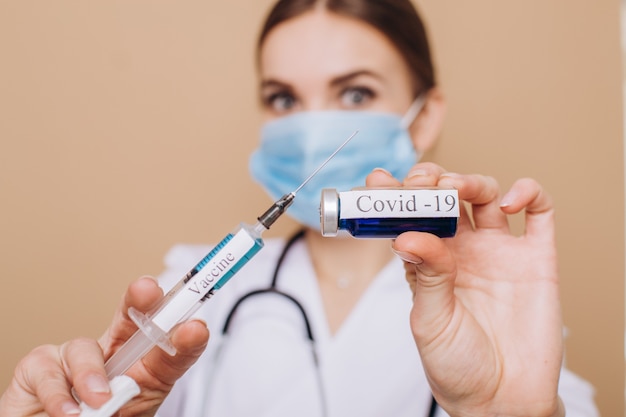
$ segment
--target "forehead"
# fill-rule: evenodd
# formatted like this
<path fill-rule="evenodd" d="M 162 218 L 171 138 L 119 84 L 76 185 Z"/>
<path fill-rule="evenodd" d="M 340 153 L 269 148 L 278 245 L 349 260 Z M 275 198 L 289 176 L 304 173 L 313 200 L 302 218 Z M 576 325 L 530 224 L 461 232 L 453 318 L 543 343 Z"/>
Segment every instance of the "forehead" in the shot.
<path fill-rule="evenodd" d="M 357 70 L 367 70 L 391 78 L 395 77 L 408 82 L 410 78 L 407 64 L 398 50 L 385 35 L 367 23 L 322 10 L 314 10 L 281 23 L 271 30 L 263 43 L 260 55 L 260 71 L 262 79 L 273 78 L 295 83 L 302 81 L 317 81 L 334 77 Z"/>

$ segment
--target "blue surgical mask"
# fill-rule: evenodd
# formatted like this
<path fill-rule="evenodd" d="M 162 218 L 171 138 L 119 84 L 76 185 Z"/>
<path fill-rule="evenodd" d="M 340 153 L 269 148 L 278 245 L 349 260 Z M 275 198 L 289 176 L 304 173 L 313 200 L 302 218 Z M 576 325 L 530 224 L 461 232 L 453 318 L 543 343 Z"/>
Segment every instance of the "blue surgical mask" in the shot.
<path fill-rule="evenodd" d="M 249 167 L 252 177 L 263 186 L 273 200 L 293 191 L 337 148 L 357 129 L 359 133 L 314 177 L 297 194 L 287 213 L 299 222 L 312 228 L 319 228 L 319 208 L 321 189 L 326 188 L 335 188 L 342 191 L 365 185 L 366 176 L 376 167 L 384 168 L 398 179 L 403 179 L 412 167 L 419 159 L 407 129 L 423 106 L 423 99 L 419 96 L 404 117 L 396 114 L 364 111 L 329 111 L 301 112 L 268 122 L 262 127 L 260 146 L 250 157 Z"/>

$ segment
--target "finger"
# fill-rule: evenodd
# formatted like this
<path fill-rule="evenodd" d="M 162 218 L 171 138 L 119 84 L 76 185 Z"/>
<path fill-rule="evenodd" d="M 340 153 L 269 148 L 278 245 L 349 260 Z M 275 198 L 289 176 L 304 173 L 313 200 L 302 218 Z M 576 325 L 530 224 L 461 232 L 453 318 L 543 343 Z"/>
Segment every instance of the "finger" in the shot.
<path fill-rule="evenodd" d="M 145 356 L 142 361 L 145 368 L 150 375 L 157 378 L 162 387 L 156 387 L 168 392 L 174 382 L 180 378 L 188 368 L 193 365 L 205 349 L 207 345 L 209 337 L 209 332 L 204 322 L 200 320 L 191 320 L 182 324 L 176 328 L 171 338 L 172 343 L 176 349 L 176 356 L 171 356 L 160 349 L 154 349 Z"/>
<path fill-rule="evenodd" d="M 386 170 L 382 168 L 375 168 L 366 178 L 366 187 L 397 187 L 401 186 L 401 182 L 397 179 L 393 177 L 391 173 Z"/>
<path fill-rule="evenodd" d="M 59 346 L 45 345 L 35 349 L 18 364 L 15 378 L 10 388 L 8 398 L 13 398 L 15 402 L 22 402 L 23 404 L 14 404 L 15 410 L 23 410 L 24 404 L 35 403 L 39 402 L 48 415 L 52 417 L 75 415 L 80 414 L 80 409 L 70 393 L 70 386 L 59 357 Z M 18 389 L 13 389 L 14 383 L 22 386 Z M 35 399 L 25 398 L 32 395 Z"/>
<path fill-rule="evenodd" d="M 366 186 L 371 187 L 397 187 L 401 186 L 410 187 L 431 187 L 436 185 L 439 177 L 445 170 L 436 164 L 428 162 L 423 162 L 415 165 L 409 172 L 402 182 L 395 178 L 386 170 L 382 168 L 376 168 L 370 173 L 366 179 Z"/>
<path fill-rule="evenodd" d="M 100 339 L 100 344 L 107 359 L 113 352 L 118 347 L 126 341 L 137 329 L 136 325 L 129 317 L 127 312 L 129 307 L 133 307 L 141 312 L 145 312 L 149 311 L 155 307 L 163 296 L 163 292 L 156 281 L 150 277 L 143 277 L 130 284 L 116 313 L 111 324 L 105 333 Z"/>
<path fill-rule="evenodd" d="M 411 318 L 413 330 L 418 346 L 423 346 L 431 343 L 436 336 L 442 333 L 451 320 L 454 308 L 454 283 L 456 275 L 456 264 L 452 255 L 442 240 L 431 234 L 418 232 L 408 232 L 400 235 L 393 243 L 393 249 L 400 257 L 409 262 L 405 265 L 408 273 L 407 279 L 414 290 L 414 303 Z"/>
<path fill-rule="evenodd" d="M 436 186 L 440 176 L 446 171 L 443 168 L 436 164 L 429 162 L 423 162 L 415 165 L 407 175 L 403 182 L 404 187 L 431 187 Z"/>
<path fill-rule="evenodd" d="M 61 346 L 59 353 L 67 373 L 70 377 L 70 381 L 77 393 L 79 398 L 92 408 L 98 408 L 104 404 L 110 398 L 111 394 L 109 384 L 104 367 L 104 362 L 102 350 L 96 341 L 85 338 L 70 341 Z"/>
<path fill-rule="evenodd" d="M 534 180 L 529 178 L 525 178 L 516 181 L 511 188 L 503 198 L 500 203 L 501 210 L 508 214 L 514 214 L 526 209 L 526 235 L 534 237 L 541 236 L 550 236 L 550 240 L 554 234 L 554 213 L 552 200 L 548 193 Z"/>
<path fill-rule="evenodd" d="M 462 193 L 459 193 L 459 207 L 460 211 L 457 226 L 457 234 L 461 234 L 470 231 L 474 231 L 474 225 L 472 221 L 471 215 L 466 206 L 467 205 L 462 198 Z M 437 186 L 442 188 L 455 189 L 463 188 L 463 176 L 455 173 L 443 173 L 440 177 Z"/>
<path fill-rule="evenodd" d="M 469 202 L 472 206 L 472 216 L 474 223 L 475 229 L 494 229 L 508 232 L 509 227 L 506 215 L 502 211 L 500 207 L 499 194 L 499 186 L 496 180 L 492 177 L 474 174 L 470 175 L 464 175 L 444 173 L 439 181 L 439 185 L 443 187 L 453 187 L 457 189 L 459 193 L 459 199 Z"/>

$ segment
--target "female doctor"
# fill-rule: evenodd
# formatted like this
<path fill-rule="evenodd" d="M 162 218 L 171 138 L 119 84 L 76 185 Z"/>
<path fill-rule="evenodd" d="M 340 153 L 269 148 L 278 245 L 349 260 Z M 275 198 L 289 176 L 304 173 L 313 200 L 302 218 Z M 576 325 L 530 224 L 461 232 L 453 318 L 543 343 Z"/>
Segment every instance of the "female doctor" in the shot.
<path fill-rule="evenodd" d="M 420 155 L 434 144 L 444 118 L 445 102 L 437 87 L 424 26 L 409 0 L 285 0 L 277 2 L 264 24 L 258 44 L 261 107 L 266 120 L 259 147 L 250 160 L 251 174 L 275 199 L 292 190 L 355 129 L 360 133 L 298 196 L 288 213 L 302 224 L 303 230 L 288 240 L 269 240 L 261 253 L 198 312 L 198 318 L 179 327 L 172 339 L 179 353 L 173 359 L 156 349 L 129 371 L 143 391 L 120 415 L 199 416 L 459 416 L 463 415 L 562 416 L 597 416 L 589 385 L 561 367 L 562 358 L 561 321 L 551 199 L 533 179 L 518 180 L 503 197 L 494 178 L 449 173 L 433 163 L 417 163 Z M 136 330 L 125 313 L 129 305 L 146 312 L 163 293 L 154 280 L 143 278 L 131 285 L 109 330 L 98 342 L 82 339 L 36 349 L 18 365 L 15 378 L 0 402 L 0 416 L 33 415 L 43 410 L 50 416 L 73 415 L 78 411 L 68 392 L 72 384 L 87 403 L 95 408 L 111 396 L 101 364 Z M 439 186 L 457 188 L 462 199 L 472 206 L 471 215 L 463 209 L 456 238 L 443 240 L 426 233 L 405 233 L 393 241 L 322 237 L 319 232 L 319 197 L 322 186 L 346 190 L 365 183 L 370 186 Z M 166 289 L 182 277 L 211 247 L 175 246 L 166 257 L 167 269 L 158 282 Z M 518 237 L 510 235 L 506 216 L 526 209 L 526 235 Z M 208 328 L 213 332 L 207 349 Z"/>

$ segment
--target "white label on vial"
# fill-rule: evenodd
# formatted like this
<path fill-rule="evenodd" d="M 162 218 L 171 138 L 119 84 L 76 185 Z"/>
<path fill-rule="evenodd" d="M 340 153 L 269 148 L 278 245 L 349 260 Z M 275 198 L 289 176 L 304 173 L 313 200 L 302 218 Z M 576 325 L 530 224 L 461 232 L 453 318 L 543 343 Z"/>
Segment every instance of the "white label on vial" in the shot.
<path fill-rule="evenodd" d="M 195 274 L 169 301 L 152 319 L 154 323 L 165 332 L 169 332 L 187 313 L 190 309 L 198 303 L 215 285 L 225 275 L 254 247 L 255 241 L 245 230 L 241 229 L 208 261 L 206 265 Z"/>
<path fill-rule="evenodd" d="M 340 203 L 340 219 L 375 218 L 416 218 L 459 217 L 459 209 L 458 192 L 454 189 L 360 189 L 339 193 Z"/>

